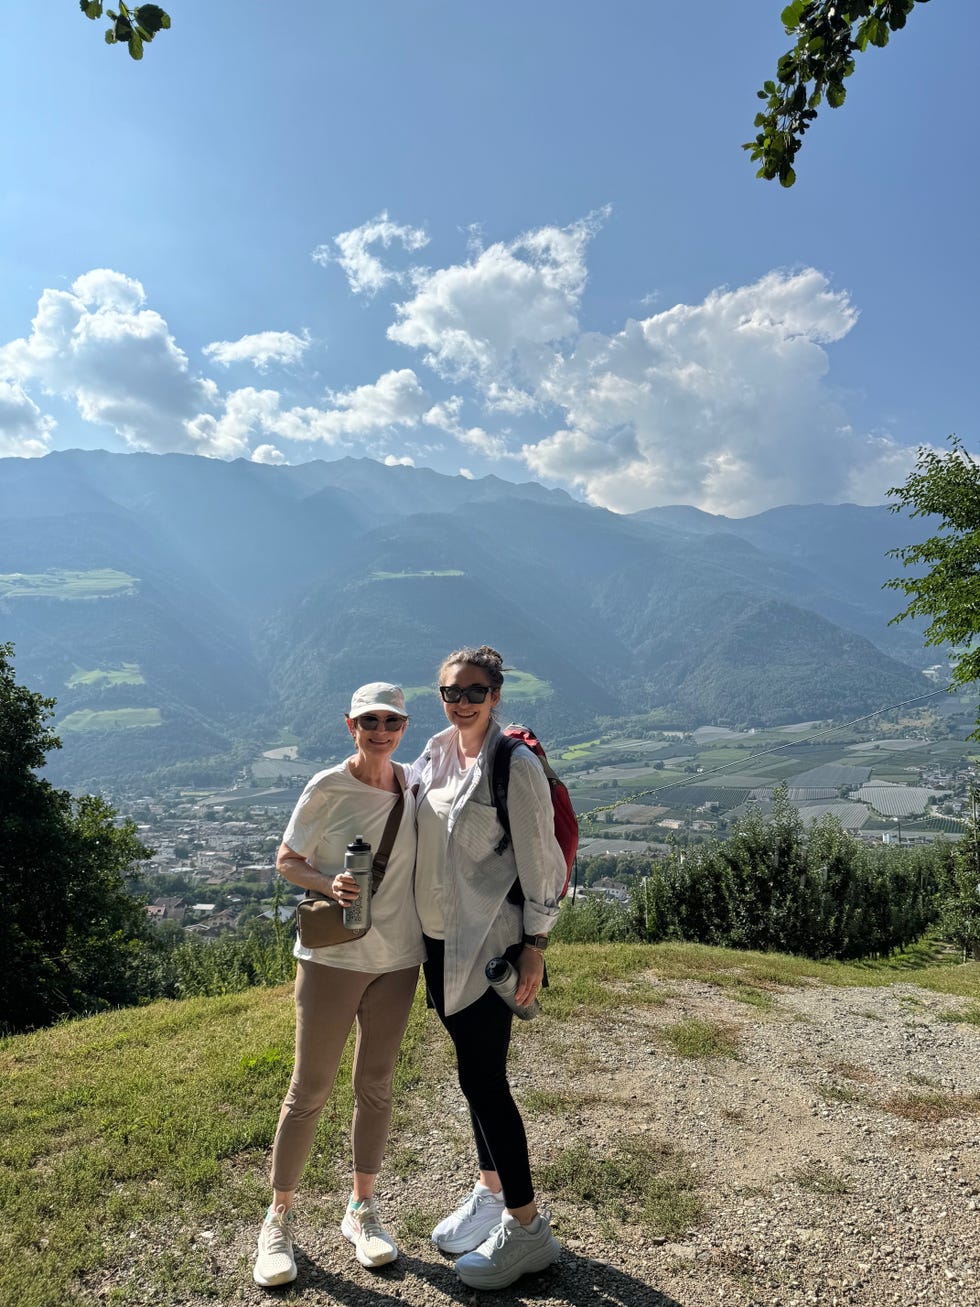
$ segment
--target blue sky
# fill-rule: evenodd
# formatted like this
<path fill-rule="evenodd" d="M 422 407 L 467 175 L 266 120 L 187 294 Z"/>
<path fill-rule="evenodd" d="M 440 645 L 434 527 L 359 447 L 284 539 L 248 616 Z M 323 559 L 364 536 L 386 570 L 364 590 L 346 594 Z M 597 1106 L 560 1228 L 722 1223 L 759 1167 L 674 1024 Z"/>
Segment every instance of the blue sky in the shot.
<path fill-rule="evenodd" d="M 0 203 L 0 455 L 36 456 L 70 446 L 188 452 L 289 463 L 354 454 L 457 473 L 542 481 L 619 512 L 677 502 L 738 516 L 788 502 L 882 502 L 886 488 L 903 480 L 921 443 L 938 446 L 954 431 L 976 450 L 977 102 L 972 92 L 980 10 L 971 0 L 936 0 L 917 9 L 889 47 L 860 57 L 843 110 L 825 110 L 805 141 L 793 190 L 758 181 L 740 144 L 754 135 L 755 93 L 788 43 L 779 21 L 780 0 L 660 2 L 364 0 L 351 4 L 169 0 L 173 22 L 136 65 L 78 13 L 74 0 L 7 6 L 0 60 L 4 182 Z"/>

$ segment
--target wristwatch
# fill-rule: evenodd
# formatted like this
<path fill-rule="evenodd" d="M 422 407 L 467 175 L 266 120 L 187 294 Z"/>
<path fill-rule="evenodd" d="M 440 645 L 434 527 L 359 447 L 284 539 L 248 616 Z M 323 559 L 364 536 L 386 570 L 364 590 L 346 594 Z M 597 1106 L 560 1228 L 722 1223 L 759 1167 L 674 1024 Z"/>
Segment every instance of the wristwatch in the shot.
<path fill-rule="evenodd" d="M 546 949 L 548 944 L 548 934 L 530 934 L 524 933 L 522 941 L 524 945 L 535 948 L 542 951 Z"/>

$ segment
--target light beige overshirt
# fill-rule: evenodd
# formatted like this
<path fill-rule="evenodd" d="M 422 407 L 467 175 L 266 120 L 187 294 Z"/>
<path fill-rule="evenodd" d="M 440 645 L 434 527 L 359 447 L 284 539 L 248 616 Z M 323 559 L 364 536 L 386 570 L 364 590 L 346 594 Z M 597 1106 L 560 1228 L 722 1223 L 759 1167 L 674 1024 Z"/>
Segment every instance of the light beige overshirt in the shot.
<path fill-rule="evenodd" d="M 485 964 L 521 939 L 521 934 L 549 934 L 559 912 L 558 896 L 565 882 L 566 863 L 554 833 L 554 818 L 549 784 L 537 757 L 523 744 L 512 753 L 507 805 L 511 828 L 511 843 L 500 855 L 495 851 L 504 832 L 491 802 L 490 781 L 493 755 L 502 730 L 492 721 L 480 753 L 452 803 L 446 821 L 444 877 L 441 889 L 445 946 L 444 995 L 447 1016 L 477 1000 L 486 989 Z M 451 727 L 432 738 L 412 768 L 409 783 L 417 783 L 419 804 L 430 786 L 439 784 L 455 764 L 457 730 Z M 522 908 L 507 901 L 508 891 L 518 876 L 525 898 Z M 423 867 L 416 870 L 416 896 L 425 895 L 427 879 Z"/>

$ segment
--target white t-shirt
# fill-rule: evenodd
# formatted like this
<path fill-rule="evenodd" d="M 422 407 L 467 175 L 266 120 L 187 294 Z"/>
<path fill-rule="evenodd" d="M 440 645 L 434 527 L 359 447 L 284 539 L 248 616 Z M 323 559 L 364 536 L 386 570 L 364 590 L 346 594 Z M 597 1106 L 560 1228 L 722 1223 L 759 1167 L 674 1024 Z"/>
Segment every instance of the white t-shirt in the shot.
<path fill-rule="evenodd" d="M 418 965 L 424 958 L 421 928 L 414 902 L 413 879 L 416 846 L 414 796 L 406 789 L 404 809 L 382 883 L 372 898 L 372 926 L 362 938 L 329 947 L 307 949 L 297 939 L 293 956 L 340 968 L 380 974 Z M 313 776 L 298 801 L 282 838 L 291 849 L 305 856 L 317 870 L 330 877 L 343 869 L 346 845 L 361 835 L 377 852 L 396 794 L 367 785 L 351 775 L 346 761 Z"/>
<path fill-rule="evenodd" d="M 445 935 L 445 920 L 443 911 L 449 814 L 457 795 L 467 779 L 469 772 L 459 761 L 458 752 L 454 747 L 433 769 L 431 786 L 425 792 L 417 807 L 418 851 L 416 866 L 416 904 L 424 934 L 433 939 L 442 939 Z"/>

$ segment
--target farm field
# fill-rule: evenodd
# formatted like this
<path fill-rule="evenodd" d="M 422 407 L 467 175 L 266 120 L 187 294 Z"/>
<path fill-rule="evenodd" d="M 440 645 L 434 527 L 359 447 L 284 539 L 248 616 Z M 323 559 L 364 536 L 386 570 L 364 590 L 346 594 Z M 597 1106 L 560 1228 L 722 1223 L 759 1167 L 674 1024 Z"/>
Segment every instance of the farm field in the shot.
<path fill-rule="evenodd" d="M 107 686 L 128 685 L 140 685 L 145 683 L 137 663 L 123 663 L 120 667 L 107 669 L 100 668 L 87 670 L 79 669 L 67 680 L 66 687 L 72 688 L 102 684 Z"/>
<path fill-rule="evenodd" d="M 553 763 L 569 789 L 575 809 L 583 819 L 583 838 L 598 838 L 604 847 L 629 831 L 662 841 L 677 822 L 706 834 L 705 823 L 725 823 L 746 814 L 750 805 L 765 814 L 771 805 L 775 786 L 783 784 L 806 824 L 831 814 L 848 830 L 893 831 L 900 820 L 903 838 L 962 833 L 963 820 L 936 811 L 935 804 L 954 798 L 950 790 L 922 780 L 964 769 L 980 754 L 980 744 L 962 739 L 922 739 L 922 723 L 910 723 L 914 738 L 876 736 L 855 742 L 853 732 L 839 732 L 840 738 L 811 739 L 821 729 L 805 722 L 797 728 L 805 738 L 788 740 L 789 728 L 744 733 L 707 727 L 683 736 L 672 732 L 670 739 L 609 734 L 553 752 Z M 635 852 L 639 846 L 633 839 L 617 847 Z"/>
<path fill-rule="evenodd" d="M 0 574 L 0 598 L 13 598 L 34 597 L 73 600 L 109 597 L 134 593 L 138 584 L 138 579 L 128 574 L 110 569 L 79 571 L 64 569 L 54 569 L 41 573 L 30 574 L 18 573 Z"/>
<path fill-rule="evenodd" d="M 78 710 L 69 714 L 57 724 L 58 732 L 80 732 L 159 727 L 162 723 L 162 713 L 158 707 L 148 708 L 123 708 L 112 710 Z"/>
<path fill-rule="evenodd" d="M 507 671 L 507 702 L 518 701 L 537 700 L 550 697 L 553 691 L 550 683 L 531 674 L 515 669 Z M 432 696 L 436 693 L 434 685 L 403 686 L 406 702 L 410 702 L 414 699 Z"/>

